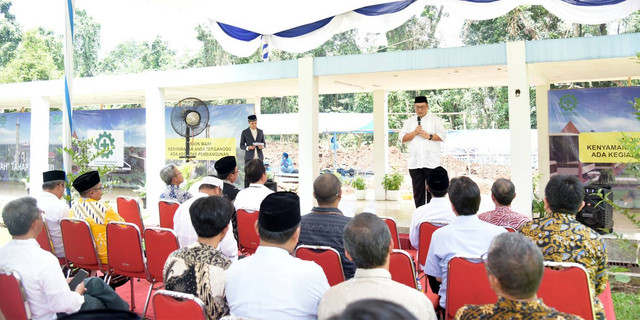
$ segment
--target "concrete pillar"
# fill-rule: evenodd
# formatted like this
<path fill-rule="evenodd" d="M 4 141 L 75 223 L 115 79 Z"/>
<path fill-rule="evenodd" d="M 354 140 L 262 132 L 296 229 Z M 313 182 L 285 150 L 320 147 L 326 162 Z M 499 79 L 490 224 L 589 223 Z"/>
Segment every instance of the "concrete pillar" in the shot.
<path fill-rule="evenodd" d="M 514 210 L 523 214 L 531 216 L 532 184 L 532 159 L 530 130 L 531 126 L 530 115 L 530 99 L 525 46 L 525 41 L 520 41 L 516 42 L 507 42 L 507 49 L 508 85 L 508 91 L 510 139 L 510 157 L 511 179 L 515 186 L 517 195 L 512 204 Z"/>
<path fill-rule="evenodd" d="M 548 109 L 548 92 L 550 88 L 549 84 L 536 86 L 537 125 L 538 143 L 538 170 L 540 177 L 538 184 L 539 190 L 538 188 L 540 199 L 544 198 L 544 189 L 550 178 L 550 165 L 549 142 L 549 132 Z"/>
<path fill-rule="evenodd" d="M 31 103 L 30 143 L 29 186 L 29 192 L 32 196 L 42 191 L 42 172 L 49 170 L 48 158 L 49 150 L 49 125 L 50 103 L 47 98 L 40 96 L 31 96 Z M 54 168 L 61 171 L 64 168 Z"/>
<path fill-rule="evenodd" d="M 373 92 L 374 111 L 374 180 L 375 200 L 385 200 L 385 191 L 382 182 L 388 166 L 388 108 L 387 91 L 377 90 Z"/>
<path fill-rule="evenodd" d="M 298 192 L 301 202 L 301 213 L 308 213 L 314 204 L 313 193 L 313 183 L 319 172 L 319 161 L 318 157 L 319 149 L 319 134 L 318 130 L 319 126 L 318 122 L 319 114 L 318 79 L 313 73 L 313 58 L 303 58 L 298 60 L 299 103 L 299 121 L 300 125 L 299 140 L 299 183 Z"/>
<path fill-rule="evenodd" d="M 253 97 L 255 98 L 250 98 L 246 99 L 246 103 L 249 104 L 254 104 L 254 112 L 256 115 L 260 115 L 261 113 L 261 97 Z"/>
<path fill-rule="evenodd" d="M 161 179 L 159 173 L 166 162 L 165 129 L 165 102 L 164 89 L 155 87 L 150 87 L 145 92 L 145 99 L 144 103 L 146 116 L 146 144 L 145 173 L 147 197 L 147 215 L 153 219 L 159 215 L 157 202 L 161 193 L 165 188 L 165 184 Z"/>

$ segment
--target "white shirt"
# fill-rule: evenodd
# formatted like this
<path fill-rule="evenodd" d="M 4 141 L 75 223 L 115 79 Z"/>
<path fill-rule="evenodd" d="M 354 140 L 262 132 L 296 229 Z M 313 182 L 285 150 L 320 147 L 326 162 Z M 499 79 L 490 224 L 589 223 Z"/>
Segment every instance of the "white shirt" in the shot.
<path fill-rule="evenodd" d="M 234 202 L 236 210 L 242 209 L 250 211 L 259 211 L 261 203 L 268 195 L 274 192 L 263 184 L 259 184 L 251 183 L 248 188 L 239 191 Z"/>
<path fill-rule="evenodd" d="M 61 219 L 70 217 L 70 210 L 67 204 L 52 193 L 44 191 L 36 197 L 38 207 L 45 212 L 44 217 L 54 249 L 55 255 L 60 258 L 64 258 L 65 257 L 60 224 Z"/>
<path fill-rule="evenodd" d="M 63 274 L 60 269 L 59 263 L 55 256 L 41 248 L 35 239 L 19 240 L 13 239 L 0 249 L 0 266 L 10 268 L 17 272 L 22 279 L 22 283 L 33 319 L 56 319 L 56 313 L 62 312 L 67 313 L 77 312 L 84 302 L 84 296 L 70 290 Z"/>
<path fill-rule="evenodd" d="M 448 224 L 456 220 L 456 216 L 452 209 L 451 204 L 447 196 L 443 197 L 433 197 L 430 202 L 417 208 L 412 217 L 409 233 L 409 237 L 411 244 L 414 248 L 418 248 L 419 242 L 419 228 L 421 223 L 426 221 L 435 223 Z"/>
<path fill-rule="evenodd" d="M 257 132 L 258 134 L 257 128 L 255 129 L 250 128 L 250 131 L 252 135 L 254 141 L 256 141 L 257 137 Z M 254 153 L 254 155 L 253 159 L 259 159 L 257 149 Z M 256 146 L 255 146 L 256 148 L 258 147 Z"/>
<path fill-rule="evenodd" d="M 433 320 L 437 319 L 431 302 L 424 293 L 400 283 L 393 281 L 388 270 L 382 268 L 366 269 L 357 268 L 354 278 L 331 287 L 323 296 L 318 308 L 318 319 L 323 320 L 343 312 L 347 305 L 353 302 L 365 299 L 380 299 L 394 302 L 404 307 L 418 319 L 423 320 Z"/>
<path fill-rule="evenodd" d="M 449 260 L 457 255 L 478 257 L 487 252 L 491 242 L 494 237 L 502 233 L 507 232 L 505 228 L 496 226 L 480 220 L 475 214 L 471 216 L 458 216 L 454 222 L 435 231 L 433 234 L 424 269 L 425 274 L 435 277 L 441 278 L 442 282 L 438 293 L 440 297 L 440 306 L 445 308 L 446 304 L 447 274 Z"/>
<path fill-rule="evenodd" d="M 232 316 L 244 317 L 252 319 L 276 319 L 280 320 L 295 319 L 316 319 L 318 305 L 322 296 L 329 287 L 326 277 L 321 267 L 310 261 L 306 261 L 293 257 L 284 249 L 275 247 L 259 246 L 255 254 L 235 262 L 227 269 L 226 296 Z"/>
<path fill-rule="evenodd" d="M 426 139 L 420 136 L 416 136 L 412 140 L 408 142 L 409 152 L 408 169 L 427 168 L 434 168 L 441 165 L 441 143 L 445 141 L 446 137 L 446 132 L 444 128 L 442 120 L 438 117 L 432 114 L 428 114 L 421 119 L 421 125 L 424 131 L 434 135 L 438 135 L 442 141 L 435 141 Z M 418 125 L 417 120 L 417 116 L 412 116 L 405 121 L 399 135 L 400 142 L 404 135 L 413 131 Z"/>
<path fill-rule="evenodd" d="M 180 247 L 187 247 L 197 242 L 198 236 L 191 221 L 189 210 L 190 207 L 197 199 L 209 196 L 208 194 L 198 192 L 193 195 L 193 197 L 181 204 L 174 215 L 174 230 L 178 238 Z M 232 261 L 237 260 L 238 254 L 238 246 L 233 234 L 233 227 L 230 221 L 228 231 L 220 242 L 217 248 L 219 250 L 228 258 Z"/>

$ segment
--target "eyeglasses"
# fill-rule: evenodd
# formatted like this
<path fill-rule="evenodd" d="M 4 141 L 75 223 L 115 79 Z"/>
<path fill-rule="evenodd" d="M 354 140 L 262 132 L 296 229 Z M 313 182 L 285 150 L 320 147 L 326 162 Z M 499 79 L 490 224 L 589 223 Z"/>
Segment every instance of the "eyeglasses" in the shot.
<path fill-rule="evenodd" d="M 104 187 L 100 187 L 96 188 L 92 188 L 91 190 L 101 191 L 104 190 Z"/>
<path fill-rule="evenodd" d="M 488 252 L 486 252 L 481 255 L 481 259 L 485 266 L 488 272 L 493 274 L 493 273 L 490 268 L 488 262 Z"/>

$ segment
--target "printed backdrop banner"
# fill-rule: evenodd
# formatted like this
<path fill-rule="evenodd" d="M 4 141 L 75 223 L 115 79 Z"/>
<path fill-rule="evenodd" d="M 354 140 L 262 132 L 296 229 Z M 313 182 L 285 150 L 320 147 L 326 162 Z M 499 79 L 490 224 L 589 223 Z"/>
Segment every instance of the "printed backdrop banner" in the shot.
<path fill-rule="evenodd" d="M 23 179 L 28 178 L 29 172 L 30 136 L 30 113 L 2 113 L 0 116 L 0 182 L 19 182 Z"/>
<path fill-rule="evenodd" d="M 88 138 L 95 140 L 93 151 L 95 155 L 98 150 L 109 150 L 104 152 L 89 164 L 94 167 L 108 166 L 123 167 L 124 137 L 124 130 L 88 130 L 87 132 Z"/>
<path fill-rule="evenodd" d="M 235 146 L 236 140 L 235 138 L 192 138 L 190 141 L 190 156 L 195 156 L 195 159 L 204 160 L 217 160 L 228 155 L 235 156 L 236 154 L 236 150 Z M 180 157 L 185 155 L 185 148 L 186 146 L 184 138 L 166 138 L 166 159 L 178 160 L 185 159 Z"/>
<path fill-rule="evenodd" d="M 578 176 L 585 184 L 605 184 L 613 186 L 614 200 L 620 207 L 640 208 L 640 194 L 636 191 L 640 183 L 633 170 L 637 165 L 621 147 L 620 140 L 625 137 L 640 137 L 640 121 L 636 119 L 633 103 L 640 98 L 640 87 L 620 87 L 562 90 L 549 90 L 549 129 L 551 174 L 570 174 Z"/>

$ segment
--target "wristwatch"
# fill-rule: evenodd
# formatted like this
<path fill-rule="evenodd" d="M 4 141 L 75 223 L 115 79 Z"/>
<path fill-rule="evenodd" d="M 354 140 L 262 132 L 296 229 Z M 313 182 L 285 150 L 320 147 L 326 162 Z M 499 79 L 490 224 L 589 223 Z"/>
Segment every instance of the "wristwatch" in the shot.
<path fill-rule="evenodd" d="M 429 136 L 429 140 L 432 140 L 433 136 L 433 134 L 430 134 Z"/>

